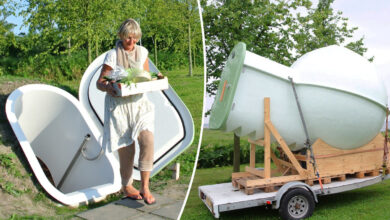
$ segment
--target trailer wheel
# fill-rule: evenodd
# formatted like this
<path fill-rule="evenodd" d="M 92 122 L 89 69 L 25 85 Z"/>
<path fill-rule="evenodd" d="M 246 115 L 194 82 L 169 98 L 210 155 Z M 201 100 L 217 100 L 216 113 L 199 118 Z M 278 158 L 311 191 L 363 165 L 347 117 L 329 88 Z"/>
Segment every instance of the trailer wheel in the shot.
<path fill-rule="evenodd" d="M 303 219 L 311 216 L 312 215 L 314 210 L 315 204 L 313 197 L 309 191 L 301 188 L 297 188 L 290 190 L 283 196 L 279 210 L 279 212 L 282 218 L 288 220 L 292 220 Z"/>

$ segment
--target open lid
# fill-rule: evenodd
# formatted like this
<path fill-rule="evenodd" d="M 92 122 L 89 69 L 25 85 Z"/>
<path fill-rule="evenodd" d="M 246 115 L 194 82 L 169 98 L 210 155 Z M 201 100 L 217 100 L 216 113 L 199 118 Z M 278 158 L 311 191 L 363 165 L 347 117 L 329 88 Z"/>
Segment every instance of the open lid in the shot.
<path fill-rule="evenodd" d="M 246 51 L 246 47 L 245 43 L 239 42 L 233 49 L 229 56 L 225 66 L 222 72 L 220 81 L 213 105 L 211 111 L 209 126 L 212 129 L 223 129 L 229 114 L 232 104 L 235 92 L 242 69 L 244 62 Z"/>
<path fill-rule="evenodd" d="M 192 118 L 188 109 L 170 85 L 168 90 L 150 92 L 146 93 L 147 97 L 155 106 L 155 125 L 154 141 L 155 145 L 154 152 L 154 164 L 151 176 L 155 175 L 157 172 L 167 165 L 188 147 L 192 143 L 194 135 L 194 127 Z M 100 74 L 106 52 L 94 60 L 86 70 L 81 81 L 79 91 L 79 98 L 82 105 L 89 113 L 96 126 L 99 128 L 101 136 L 103 136 L 104 108 L 105 93 L 97 89 L 96 82 Z M 140 179 L 138 167 L 138 153 L 135 157 L 133 179 Z M 159 72 L 153 63 L 149 60 L 149 67 L 151 72 Z M 139 152 L 139 147 L 136 139 L 136 151 Z"/>

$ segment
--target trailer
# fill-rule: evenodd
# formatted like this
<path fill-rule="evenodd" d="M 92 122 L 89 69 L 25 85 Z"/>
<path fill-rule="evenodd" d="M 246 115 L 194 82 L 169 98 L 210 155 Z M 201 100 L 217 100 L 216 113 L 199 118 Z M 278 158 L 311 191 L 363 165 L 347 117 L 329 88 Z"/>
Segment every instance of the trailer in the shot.
<path fill-rule="evenodd" d="M 290 68 L 246 50 L 245 43 L 238 43 L 230 54 L 223 70 L 217 93 L 210 114 L 210 128 L 234 133 L 238 136 L 248 136 L 250 145 L 250 161 L 244 172 L 232 173 L 231 183 L 199 187 L 199 195 L 215 217 L 219 217 L 219 212 L 263 205 L 269 205 L 278 210 L 284 219 L 301 219 L 312 215 L 318 195 L 326 195 L 350 190 L 374 184 L 388 178 L 390 168 L 388 151 L 387 128 L 385 137 L 379 132 L 388 113 L 386 89 L 372 65 L 363 57 L 343 47 L 333 46 L 317 49 L 302 56 Z M 256 168 L 255 153 L 258 146 L 264 149 L 264 168 Z M 272 141 L 278 144 L 278 148 L 271 148 Z M 271 160 L 276 168 L 271 168 Z"/>
<path fill-rule="evenodd" d="M 328 184 L 323 184 L 323 191 L 319 183 L 311 186 L 303 182 L 293 181 L 281 186 L 277 191 L 271 192 L 266 192 L 263 190 L 257 189 L 252 195 L 248 195 L 242 191 L 232 186 L 232 183 L 226 183 L 211 185 L 200 186 L 198 190 L 200 198 L 211 212 L 215 218 L 219 218 L 221 212 L 236 210 L 267 205 L 275 209 L 279 209 L 280 216 L 284 219 L 301 219 L 311 216 L 315 207 L 315 203 L 318 203 L 318 197 L 352 190 L 372 185 L 381 182 L 390 178 L 390 174 L 377 176 L 360 178 L 349 178 L 343 181 L 332 182 Z"/>
<path fill-rule="evenodd" d="M 318 200 L 317 196 L 328 195 L 343 192 L 375 184 L 390 178 L 389 172 L 390 168 L 387 145 L 389 141 L 380 133 L 367 144 L 353 149 L 344 149 L 329 145 L 319 138 L 315 141 L 313 145 L 309 144 L 307 148 L 294 152 L 286 143 L 272 122 L 270 112 L 270 98 L 266 97 L 264 101 L 264 139 L 253 140 L 249 138 L 250 148 L 250 161 L 244 172 L 232 173 L 232 182 L 213 185 L 199 186 L 199 196 L 215 217 L 219 218 L 221 212 L 259 206 L 268 205 L 278 210 L 283 219 L 301 219 L 311 216 L 314 210 L 315 204 Z M 256 147 L 264 147 L 264 168 L 255 168 L 255 159 Z M 271 138 L 275 139 L 278 144 L 279 156 L 271 149 Z M 271 159 L 277 168 L 271 170 Z"/>

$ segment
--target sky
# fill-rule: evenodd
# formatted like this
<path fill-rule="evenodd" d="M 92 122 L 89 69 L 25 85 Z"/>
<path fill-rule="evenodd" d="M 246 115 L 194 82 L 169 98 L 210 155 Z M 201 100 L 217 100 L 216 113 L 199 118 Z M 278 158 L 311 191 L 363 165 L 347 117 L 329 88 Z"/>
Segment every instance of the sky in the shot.
<path fill-rule="evenodd" d="M 353 40 L 357 40 L 364 36 L 364 46 L 369 49 L 364 56 L 368 58 L 374 56 L 375 58 L 373 62 L 379 75 L 383 79 L 386 86 L 390 91 L 390 28 L 387 27 L 390 22 L 390 0 L 335 0 L 331 7 L 336 11 L 340 11 L 344 14 L 341 16 L 348 18 L 349 27 L 359 27 L 355 32 Z M 210 109 L 215 98 L 206 95 L 206 112 Z M 208 117 L 203 120 L 206 128 L 209 120 Z M 313 5 L 316 5 L 318 1 L 313 1 Z M 390 97 L 390 93 L 388 90 L 388 97 Z"/>

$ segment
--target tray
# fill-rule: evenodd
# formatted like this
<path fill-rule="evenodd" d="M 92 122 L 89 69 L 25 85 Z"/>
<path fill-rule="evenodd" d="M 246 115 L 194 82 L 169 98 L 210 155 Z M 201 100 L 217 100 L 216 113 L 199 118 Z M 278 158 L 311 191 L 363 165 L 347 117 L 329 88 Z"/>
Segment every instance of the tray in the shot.
<path fill-rule="evenodd" d="M 162 79 L 158 79 L 146 82 L 134 83 L 133 83 L 129 86 L 119 83 L 114 83 L 113 85 L 115 89 L 118 96 L 123 97 L 132 95 L 145 93 L 147 92 L 160 90 L 164 90 L 169 88 L 168 80 L 167 76 Z"/>

